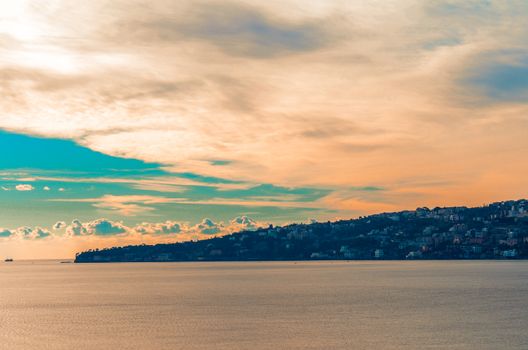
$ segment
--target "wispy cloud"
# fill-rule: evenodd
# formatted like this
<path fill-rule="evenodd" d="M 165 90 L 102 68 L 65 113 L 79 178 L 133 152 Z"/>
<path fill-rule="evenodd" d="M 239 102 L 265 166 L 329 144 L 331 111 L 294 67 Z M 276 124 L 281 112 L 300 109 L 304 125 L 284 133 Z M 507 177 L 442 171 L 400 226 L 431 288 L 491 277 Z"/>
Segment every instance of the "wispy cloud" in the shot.
<path fill-rule="evenodd" d="M 47 200 L 53 202 L 67 202 L 90 203 L 95 207 L 103 210 L 116 211 L 125 216 L 133 215 L 147 211 L 151 211 L 155 209 L 149 205 L 179 202 L 180 198 L 172 198 L 144 195 L 106 195 L 96 198 L 73 198 L 51 199 Z"/>
<path fill-rule="evenodd" d="M 145 212 L 154 211 L 156 205 L 176 204 L 199 205 L 233 206 L 254 207 L 300 208 L 318 208 L 318 204 L 301 201 L 290 201 L 291 197 L 285 197 L 282 201 L 280 197 L 273 197 L 273 199 L 255 197 L 246 199 L 228 198 L 214 198 L 203 200 L 175 197 L 152 196 L 146 195 L 103 195 L 105 196 L 94 198 L 63 198 L 47 199 L 51 202 L 65 202 L 90 203 L 95 207 L 102 210 L 115 211 L 122 215 L 127 216 L 136 215 Z"/>

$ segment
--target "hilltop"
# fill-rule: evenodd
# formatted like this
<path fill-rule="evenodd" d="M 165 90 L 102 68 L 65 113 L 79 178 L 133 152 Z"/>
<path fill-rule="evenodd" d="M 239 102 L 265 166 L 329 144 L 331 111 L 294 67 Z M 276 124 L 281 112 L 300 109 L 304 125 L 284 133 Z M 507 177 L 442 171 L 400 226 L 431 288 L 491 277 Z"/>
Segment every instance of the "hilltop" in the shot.
<path fill-rule="evenodd" d="M 244 231 L 225 236 L 203 240 L 168 244 L 129 246 L 86 251 L 76 255 L 75 263 L 96 262 L 194 261 L 296 260 L 325 259 L 331 260 L 348 259 L 497 259 L 528 258 L 528 200 L 498 202 L 480 207 L 419 208 L 415 210 L 371 215 L 355 219 L 332 222 L 317 222 L 309 224 L 296 224 L 280 227 L 271 226 L 253 231 Z"/>

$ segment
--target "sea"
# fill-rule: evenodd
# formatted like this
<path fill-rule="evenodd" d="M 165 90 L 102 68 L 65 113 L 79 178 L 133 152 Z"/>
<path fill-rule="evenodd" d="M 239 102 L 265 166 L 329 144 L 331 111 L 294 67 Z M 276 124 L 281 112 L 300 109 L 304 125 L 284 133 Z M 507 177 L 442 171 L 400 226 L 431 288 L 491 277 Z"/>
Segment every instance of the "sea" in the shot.
<path fill-rule="evenodd" d="M 17 261 L 10 263 L 0 263 L 0 349 L 24 349 L 253 349 L 407 349 L 528 349 L 528 261 L 397 261 L 241 262 L 73 264 L 54 261 Z"/>

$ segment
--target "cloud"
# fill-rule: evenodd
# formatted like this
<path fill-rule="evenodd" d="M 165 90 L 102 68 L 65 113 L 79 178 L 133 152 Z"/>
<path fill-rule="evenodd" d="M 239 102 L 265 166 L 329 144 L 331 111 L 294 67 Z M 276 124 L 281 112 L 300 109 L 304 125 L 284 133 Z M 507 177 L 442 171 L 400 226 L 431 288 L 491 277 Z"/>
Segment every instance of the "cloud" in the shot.
<path fill-rule="evenodd" d="M 90 183 L 113 184 L 128 184 L 137 189 L 160 192 L 183 192 L 190 186 L 215 188 L 219 190 L 239 190 L 248 189 L 256 186 L 256 184 L 252 183 L 215 178 L 204 177 L 203 180 L 198 174 L 175 174 L 159 176 L 143 176 L 139 179 L 135 173 L 130 177 L 123 176 L 119 177 L 98 176 L 86 177 L 48 176 L 38 176 L 34 177 L 34 181 L 48 181 L 70 183 Z"/>
<path fill-rule="evenodd" d="M 71 236 L 79 236 L 85 235 L 89 234 L 83 223 L 76 219 L 75 218 L 70 225 L 66 227 L 66 233 Z"/>
<path fill-rule="evenodd" d="M 15 189 L 18 191 L 33 191 L 35 189 L 32 185 L 28 184 L 19 184 L 15 186 Z"/>
<path fill-rule="evenodd" d="M 223 224 L 219 223 L 216 223 L 210 219 L 206 218 L 204 218 L 200 223 L 193 227 L 198 232 L 202 234 L 216 234 L 221 232 L 223 228 Z"/>
<path fill-rule="evenodd" d="M 330 29 L 335 26 L 336 20 L 331 18 L 315 19 L 291 19 L 264 8 L 235 1 L 220 3 L 203 1 L 180 4 L 157 2 L 164 5 L 163 11 L 152 10 L 147 12 L 143 11 L 143 15 L 126 18 L 107 24 L 101 34 L 102 38 L 114 45 L 180 45 L 189 41 L 199 41 L 210 44 L 228 55 L 256 58 L 266 58 L 295 53 L 314 51 L 329 44 L 335 40 Z"/>
<path fill-rule="evenodd" d="M 126 233 L 130 229 L 119 222 L 111 221 L 103 218 L 92 221 L 84 223 L 76 219 L 72 221 L 72 223 L 66 227 L 66 233 L 71 236 L 83 236 L 87 235 L 106 236 L 110 236 L 122 234 Z"/>
<path fill-rule="evenodd" d="M 32 229 L 29 235 L 32 239 L 38 239 L 45 238 L 51 236 L 51 234 L 49 230 L 38 227 Z"/>
<path fill-rule="evenodd" d="M 156 211 L 163 205 L 172 205 L 176 204 L 197 205 L 232 206 L 251 207 L 304 208 L 317 208 L 310 200 L 322 197 L 328 191 L 320 190 L 306 193 L 302 195 L 289 194 L 283 195 L 279 193 L 272 193 L 268 195 L 251 195 L 252 192 L 246 193 L 241 193 L 238 195 L 246 198 L 218 197 L 206 199 L 197 199 L 177 197 L 170 197 L 146 195 L 105 195 L 101 197 L 93 198 L 60 198 L 48 199 L 49 202 L 66 202 L 89 203 L 95 208 L 118 213 L 124 216 L 133 216 Z"/>
<path fill-rule="evenodd" d="M 126 232 L 126 227 L 122 223 L 118 222 L 114 222 L 104 219 L 99 219 L 88 223 L 85 225 L 87 229 L 88 234 L 101 235 L 110 235 L 121 234 Z"/>
<path fill-rule="evenodd" d="M 322 21 L 312 20 L 293 22 L 266 13 L 253 6 L 232 2 L 233 3 L 213 4 L 209 3 L 191 7 L 183 21 L 161 21 L 151 25 L 159 38 L 167 38 L 171 37 L 202 40 L 215 46 L 227 54 L 241 56 L 264 58 L 299 52 L 314 51 L 330 43 L 332 39 L 325 29 L 329 24 Z"/>
<path fill-rule="evenodd" d="M 242 216 L 237 217 L 230 221 L 231 229 L 232 230 L 252 230 L 256 229 L 261 226 L 254 220 L 247 216 L 244 215 Z"/>
<path fill-rule="evenodd" d="M 475 1 L 439 1 L 428 3 L 426 6 L 426 10 L 431 13 L 442 18 L 451 17 L 466 19 L 470 16 L 476 17 L 483 16 L 487 18 L 494 17 L 493 4 L 489 1 L 483 1 L 477 0 Z"/>
<path fill-rule="evenodd" d="M 149 205 L 169 203 L 179 200 L 176 198 L 169 198 L 160 196 L 138 195 L 125 195 L 121 196 L 115 195 L 105 195 L 98 198 L 81 198 L 77 199 L 73 198 L 53 199 L 48 201 L 71 202 L 80 202 L 91 203 L 95 207 L 104 210 L 115 211 L 125 216 L 129 216 L 148 211 L 154 210 L 154 208 Z"/>
<path fill-rule="evenodd" d="M 112 211 L 116 211 L 125 216 L 130 216 L 145 212 L 151 211 L 155 210 L 154 207 L 141 205 L 136 202 L 130 202 L 112 199 L 107 198 L 103 198 L 101 202 L 94 203 L 93 206 L 100 209 Z"/>
<path fill-rule="evenodd" d="M 38 240 L 50 237 L 52 233 L 47 229 L 40 227 L 33 227 L 23 226 L 12 230 L 0 229 L 0 237 L 7 238 L 17 238 L 27 240 Z"/>
<path fill-rule="evenodd" d="M 182 233 L 183 231 L 188 229 L 184 224 L 172 221 L 168 221 L 161 223 L 142 223 L 134 227 L 134 231 L 143 234 L 154 234 L 158 235 L 160 234 L 165 235 Z"/>
<path fill-rule="evenodd" d="M 223 222 L 216 222 L 209 218 L 205 218 L 195 225 L 190 225 L 185 222 L 180 222 L 169 220 L 162 222 L 144 222 L 134 226 L 127 226 L 121 222 L 117 222 L 102 218 L 87 222 L 82 222 L 78 219 L 73 220 L 71 224 L 66 226 L 64 222 L 57 222 L 52 229 L 57 230 L 66 227 L 66 233 L 68 237 L 87 236 L 114 236 L 118 235 L 127 236 L 138 234 L 148 236 L 156 236 L 177 237 L 181 240 L 188 240 L 201 237 L 205 235 L 209 236 L 214 235 L 223 235 L 245 230 L 254 230 L 265 225 L 254 220 L 247 216 L 241 216 L 230 220 L 227 224 Z"/>
<path fill-rule="evenodd" d="M 55 223 L 52 227 L 53 230 L 59 230 L 67 227 L 67 224 L 63 221 L 59 221 Z"/>
<path fill-rule="evenodd" d="M 186 223 L 172 221 L 168 221 L 159 223 L 142 223 L 134 227 L 131 231 L 146 235 L 175 235 L 190 239 L 199 238 L 203 235 L 222 235 L 245 230 L 254 230 L 265 225 L 254 220 L 246 216 L 241 216 L 230 220 L 228 224 L 221 222 L 216 222 L 208 218 L 205 218 L 200 222 L 192 226 Z"/>

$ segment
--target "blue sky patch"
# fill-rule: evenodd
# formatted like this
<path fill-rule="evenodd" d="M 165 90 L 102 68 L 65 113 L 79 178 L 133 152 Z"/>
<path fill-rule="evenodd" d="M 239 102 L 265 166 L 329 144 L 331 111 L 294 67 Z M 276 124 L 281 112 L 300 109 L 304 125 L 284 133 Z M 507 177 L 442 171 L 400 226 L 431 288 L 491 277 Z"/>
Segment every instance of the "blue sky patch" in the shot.
<path fill-rule="evenodd" d="M 165 173 L 160 168 L 160 164 L 148 163 L 139 160 L 115 157 L 100 153 L 81 146 L 72 141 L 68 140 L 44 138 L 12 133 L 0 130 L 0 145 L 3 155 L 0 159 L 0 169 L 31 169 L 65 171 L 105 175 L 136 174 L 161 174 Z"/>
<path fill-rule="evenodd" d="M 474 67 L 468 72 L 468 76 L 464 79 L 464 83 L 474 88 L 480 93 L 488 98 L 493 100 L 513 102 L 528 102 L 528 54 L 524 57 L 512 62 L 506 62 L 503 60 L 492 60 Z"/>
<path fill-rule="evenodd" d="M 226 221 L 241 215 L 248 215 L 257 219 L 278 223 L 316 216 L 329 211 L 312 206 L 314 202 L 331 193 L 329 189 L 304 187 L 290 188 L 266 184 L 251 184 L 240 181 L 225 179 L 186 172 L 178 173 L 169 173 L 163 170 L 161 164 L 144 162 L 140 160 L 115 157 L 94 151 L 68 140 L 44 138 L 0 131 L 0 146 L 5 152 L 0 161 L 0 211 L 4 214 L 0 223 L 0 227 L 15 227 L 21 225 L 38 225 L 51 226 L 55 221 L 90 220 L 102 217 L 134 224 L 146 221 L 178 220 L 196 223 L 206 217 Z M 216 160 L 216 165 L 229 166 L 229 161 Z"/>

